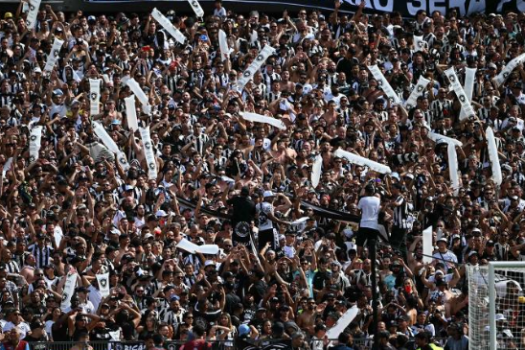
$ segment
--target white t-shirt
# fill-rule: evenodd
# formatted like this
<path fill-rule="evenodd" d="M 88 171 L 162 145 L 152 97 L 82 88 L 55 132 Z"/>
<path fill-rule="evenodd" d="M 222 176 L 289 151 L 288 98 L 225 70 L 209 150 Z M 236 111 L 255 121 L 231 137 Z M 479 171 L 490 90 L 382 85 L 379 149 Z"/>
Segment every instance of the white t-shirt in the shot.
<path fill-rule="evenodd" d="M 273 205 L 267 202 L 263 202 L 256 205 L 256 209 L 258 217 L 258 227 L 260 231 L 269 230 L 273 228 L 273 223 L 269 217 L 268 218 L 268 214 L 273 213 Z"/>
<path fill-rule="evenodd" d="M 437 262 L 441 262 L 446 261 L 449 268 L 453 267 L 454 265 L 458 263 L 458 261 L 457 257 L 454 253 L 449 250 L 446 251 L 448 252 L 442 253 L 438 252 L 434 254 L 433 253 L 433 258 L 437 260 Z"/>
<path fill-rule="evenodd" d="M 373 196 L 368 196 L 360 199 L 358 205 L 358 209 L 361 209 L 362 215 L 360 223 L 360 227 L 375 229 L 379 228 L 378 227 L 378 217 L 380 209 L 380 198 Z"/>
<path fill-rule="evenodd" d="M 3 328 L 3 332 L 5 333 L 16 327 L 20 330 L 20 339 L 24 339 L 29 332 L 31 331 L 30 327 L 27 323 L 23 322 L 22 322 L 15 326 L 16 325 L 11 322 L 7 322 Z"/>

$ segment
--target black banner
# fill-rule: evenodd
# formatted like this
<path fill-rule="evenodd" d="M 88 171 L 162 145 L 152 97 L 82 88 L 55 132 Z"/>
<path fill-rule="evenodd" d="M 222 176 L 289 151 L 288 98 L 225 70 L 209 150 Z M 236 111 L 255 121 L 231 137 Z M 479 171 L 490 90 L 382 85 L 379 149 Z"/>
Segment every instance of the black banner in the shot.
<path fill-rule="evenodd" d="M 360 219 L 359 215 L 353 215 L 349 213 L 339 211 L 332 209 L 319 206 L 303 201 L 301 201 L 301 205 L 302 209 L 309 208 L 313 209 L 315 215 L 321 217 L 336 220 L 348 222 L 359 223 Z M 201 207 L 200 212 L 209 216 L 226 219 L 230 219 L 230 215 L 218 211 L 214 211 L 203 207 Z M 193 210 L 196 208 L 196 204 L 190 201 L 178 196 L 177 198 L 180 204 L 185 207 L 189 208 Z"/>
<path fill-rule="evenodd" d="M 443 14 L 447 14 L 451 9 L 456 9 L 461 16 L 470 15 L 476 13 L 503 13 L 507 11 L 516 11 L 521 12 L 525 11 L 525 0 L 408 0 L 404 1 L 394 0 L 368 0 L 365 9 L 366 12 L 382 12 L 391 13 L 395 11 L 400 12 L 404 18 L 413 18 L 419 10 L 425 10 L 429 16 L 433 11 L 439 11 Z M 274 1 L 252 0 L 224 0 L 225 8 L 232 8 L 233 3 L 255 4 L 260 4 L 261 7 L 253 6 L 254 10 L 268 9 L 266 6 L 278 5 L 283 9 L 288 7 L 309 8 L 327 11 L 334 11 L 333 0 L 296 0 Z M 347 13 L 354 13 L 362 0 L 344 0 L 341 5 L 340 12 Z M 85 2 L 96 3 L 148 2 L 167 2 L 162 0 L 84 0 Z M 213 0 L 201 0 L 202 5 L 207 5 L 213 2 Z"/>

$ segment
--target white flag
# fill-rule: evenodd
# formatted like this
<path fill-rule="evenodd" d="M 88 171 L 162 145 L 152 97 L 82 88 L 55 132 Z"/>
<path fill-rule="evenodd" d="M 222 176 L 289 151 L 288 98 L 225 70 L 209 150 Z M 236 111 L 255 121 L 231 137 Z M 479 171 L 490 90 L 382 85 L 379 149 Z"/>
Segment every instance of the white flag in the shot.
<path fill-rule="evenodd" d="M 134 132 L 138 130 L 138 124 L 136 112 L 135 100 L 135 96 L 133 95 L 124 99 L 125 103 L 126 111 L 126 115 L 127 119 L 128 127 Z"/>
<path fill-rule="evenodd" d="M 357 155 L 350 152 L 338 149 L 334 153 L 334 157 L 345 158 L 352 163 L 362 166 L 367 166 L 371 170 L 383 174 L 389 174 L 392 172 L 390 168 L 385 165 L 368 159 Z"/>
<path fill-rule="evenodd" d="M 423 36 L 418 36 L 414 35 L 413 38 L 414 50 L 415 52 L 422 51 L 426 48 L 428 47 L 428 46 L 427 42 L 423 40 Z"/>
<path fill-rule="evenodd" d="M 282 130 L 286 130 L 286 127 L 284 123 L 280 120 L 271 117 L 265 116 L 259 114 L 246 112 L 242 112 L 240 113 L 243 118 L 244 119 L 252 122 L 256 122 L 268 124 L 273 126 Z"/>
<path fill-rule="evenodd" d="M 431 226 L 424 230 L 423 231 L 423 263 L 425 264 L 430 263 L 432 262 L 433 244 L 433 233 L 432 226 Z"/>
<path fill-rule="evenodd" d="M 41 143 L 42 127 L 41 125 L 37 125 L 39 126 L 34 126 L 31 130 L 30 138 L 29 153 L 30 153 L 29 162 L 30 164 L 33 163 L 38 160 L 39 156 L 39 151 L 41 147 Z"/>
<path fill-rule="evenodd" d="M 329 339 L 336 339 L 348 326 L 355 318 L 360 311 L 356 304 L 354 306 L 345 312 L 337 321 L 333 327 L 329 329 L 326 333 L 326 337 Z"/>
<path fill-rule="evenodd" d="M 428 133 L 428 137 L 433 141 L 436 142 L 439 140 L 443 140 L 448 143 L 452 143 L 457 146 L 459 147 L 463 147 L 463 145 L 460 141 L 443 135 L 429 131 Z"/>
<path fill-rule="evenodd" d="M 100 79 L 89 79 L 90 85 L 90 111 L 91 115 L 96 115 L 100 114 L 100 83 L 101 83 Z"/>
<path fill-rule="evenodd" d="M 321 155 L 318 155 L 315 160 L 313 165 L 312 168 L 311 180 L 313 188 L 315 188 L 318 186 L 320 179 L 322 170 L 322 166 L 323 160 Z"/>
<path fill-rule="evenodd" d="M 28 29 L 31 30 L 35 29 L 37 21 L 37 18 L 41 1 L 42 0 L 30 0 L 29 3 L 29 11 L 26 18 L 25 23 Z"/>
<path fill-rule="evenodd" d="M 44 68 L 44 71 L 48 72 L 52 71 L 59 57 L 61 48 L 65 41 L 55 38 L 53 43 L 52 48 L 46 62 L 46 64 Z"/>
<path fill-rule="evenodd" d="M 476 115 L 471 105 L 463 88 L 460 83 L 455 71 L 453 67 L 448 69 L 444 72 L 448 79 L 461 104 L 462 108 L 465 112 L 465 113 L 463 118 L 472 116 Z M 461 120 L 461 114 L 460 117 Z"/>
<path fill-rule="evenodd" d="M 381 71 L 377 65 L 367 67 L 377 81 L 379 89 L 380 87 L 387 96 L 389 100 L 391 105 L 396 104 L 400 104 L 400 99 L 386 79 Z"/>
<path fill-rule="evenodd" d="M 259 53 L 255 59 L 250 65 L 243 73 L 241 77 L 238 80 L 238 91 L 242 91 L 247 83 L 251 80 L 253 76 L 261 67 L 265 62 L 269 56 L 275 52 L 274 48 L 268 45 L 266 45 Z"/>
<path fill-rule="evenodd" d="M 102 297 L 103 298 L 107 297 L 110 293 L 110 292 L 109 272 L 104 274 L 97 274 L 96 276 L 98 283 L 99 290 Z"/>
<path fill-rule="evenodd" d="M 457 195 L 459 191 L 460 186 L 458 172 L 458 162 L 457 155 L 455 147 L 457 147 L 452 143 L 448 143 L 447 148 L 448 157 L 449 175 L 451 182 L 451 186 L 454 190 L 454 194 Z"/>
<path fill-rule="evenodd" d="M 186 38 L 160 11 L 155 8 L 154 8 L 152 12 L 152 17 L 171 35 L 181 44 L 185 44 Z"/>
<path fill-rule="evenodd" d="M 227 40 L 227 36 L 225 32 L 223 30 L 219 30 L 218 36 L 219 38 L 219 44 L 221 55 L 221 61 L 226 61 L 233 50 L 229 48 Z"/>
<path fill-rule="evenodd" d="M 494 133 L 490 125 L 486 130 L 486 135 L 488 146 L 488 152 L 490 163 L 491 161 L 492 178 L 494 182 L 499 187 L 503 181 L 498 152 L 495 139 Z"/>
<path fill-rule="evenodd" d="M 417 103 L 417 98 L 422 95 L 430 81 L 422 76 L 420 76 L 416 85 L 412 91 L 410 95 L 405 104 L 405 109 L 409 110 L 415 107 Z"/>
<path fill-rule="evenodd" d="M 151 112 L 151 106 L 149 105 L 149 101 L 147 96 L 141 88 L 139 84 L 132 78 L 131 78 L 126 81 L 126 83 L 130 88 L 137 98 L 138 98 L 142 105 L 142 109 L 146 114 L 150 114 Z"/>
<path fill-rule="evenodd" d="M 511 60 L 505 67 L 494 79 L 494 80 L 498 86 L 504 83 L 516 67 L 525 60 L 525 53 Z"/>
<path fill-rule="evenodd" d="M 11 158 L 8 158 L 3 167 L 2 176 L 5 178 L 7 172 L 11 169 L 13 161 L 13 157 L 9 157 Z"/>
<path fill-rule="evenodd" d="M 204 12 L 198 0 L 188 0 L 189 3 L 197 17 L 202 18 L 203 18 L 204 14 Z"/>
<path fill-rule="evenodd" d="M 145 128 L 139 128 L 139 129 L 143 143 L 143 147 L 147 165 L 148 169 L 147 168 L 148 174 L 148 179 L 157 179 L 157 166 L 153 149 L 153 143 L 151 142 L 150 131 L 149 126 Z"/>
<path fill-rule="evenodd" d="M 306 223 L 309 218 L 310 217 L 302 217 L 290 223 L 290 225 L 289 229 L 296 232 L 302 232 L 306 227 Z"/>
<path fill-rule="evenodd" d="M 465 79 L 464 90 L 466 94 L 468 101 L 472 101 L 473 90 L 474 84 L 475 76 L 477 69 L 475 68 L 465 68 Z M 460 120 L 464 119 L 466 117 L 464 108 L 463 110 L 462 108 L 460 116 Z"/>
<path fill-rule="evenodd" d="M 63 291 L 61 306 L 61 310 L 64 311 L 68 309 L 71 305 L 71 299 L 74 293 L 76 286 L 78 274 L 76 273 L 71 273 L 67 275 L 67 276 Z"/>
<path fill-rule="evenodd" d="M 101 140 L 104 145 L 108 148 L 110 152 L 115 153 L 117 157 L 119 162 L 126 172 L 130 167 L 125 154 L 120 149 L 104 128 L 103 125 L 96 121 L 93 121 L 93 129 L 95 133 Z"/>

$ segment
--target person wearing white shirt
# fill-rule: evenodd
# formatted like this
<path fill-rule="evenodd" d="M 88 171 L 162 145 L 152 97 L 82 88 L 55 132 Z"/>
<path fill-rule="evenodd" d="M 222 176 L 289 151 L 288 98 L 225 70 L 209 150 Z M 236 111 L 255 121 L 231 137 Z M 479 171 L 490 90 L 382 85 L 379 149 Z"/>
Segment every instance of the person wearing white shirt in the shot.
<path fill-rule="evenodd" d="M 356 242 L 358 249 L 358 254 L 360 257 L 365 241 L 372 235 L 379 235 L 378 226 L 379 226 L 378 221 L 380 209 L 380 196 L 375 191 L 375 187 L 371 184 L 367 184 L 364 189 L 364 196 L 359 201 L 358 208 L 361 212 L 361 217 L 359 231 L 357 235 Z"/>
<path fill-rule="evenodd" d="M 222 18 L 224 18 L 227 16 L 227 12 L 225 8 L 222 5 L 222 0 L 216 0 L 215 3 L 214 16 Z"/>
<path fill-rule="evenodd" d="M 458 262 L 457 256 L 454 253 L 447 249 L 448 242 L 446 238 L 440 238 L 437 242 L 438 249 L 437 253 L 433 254 L 433 259 L 437 262 L 441 262 L 446 263 L 449 269 L 450 269 L 455 266 Z"/>
<path fill-rule="evenodd" d="M 10 311 L 7 317 L 8 322 L 3 326 L 3 333 L 6 333 L 10 331 L 14 328 L 18 328 L 20 332 L 20 339 L 24 339 L 26 336 L 29 331 L 30 333 L 30 327 L 27 323 L 22 321 L 23 319 L 19 310 L 15 309 L 11 311 Z"/>

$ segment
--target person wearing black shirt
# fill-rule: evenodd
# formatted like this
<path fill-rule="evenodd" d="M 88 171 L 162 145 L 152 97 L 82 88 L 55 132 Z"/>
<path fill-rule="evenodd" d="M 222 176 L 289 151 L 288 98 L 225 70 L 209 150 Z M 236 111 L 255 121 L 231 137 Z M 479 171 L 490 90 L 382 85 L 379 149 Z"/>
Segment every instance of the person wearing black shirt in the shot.
<path fill-rule="evenodd" d="M 24 340 L 28 342 L 31 350 L 45 350 L 47 347 L 47 334 L 45 331 L 45 325 L 38 318 L 34 318 L 30 325 L 31 333 L 25 336 Z"/>
<path fill-rule="evenodd" d="M 232 240 L 235 246 L 236 244 L 248 245 L 250 241 L 251 227 L 251 222 L 255 219 L 256 211 L 255 203 L 251 199 L 249 196 L 249 188 L 243 187 L 239 196 L 229 199 L 227 203 L 233 207 L 232 220 L 233 231 Z"/>

